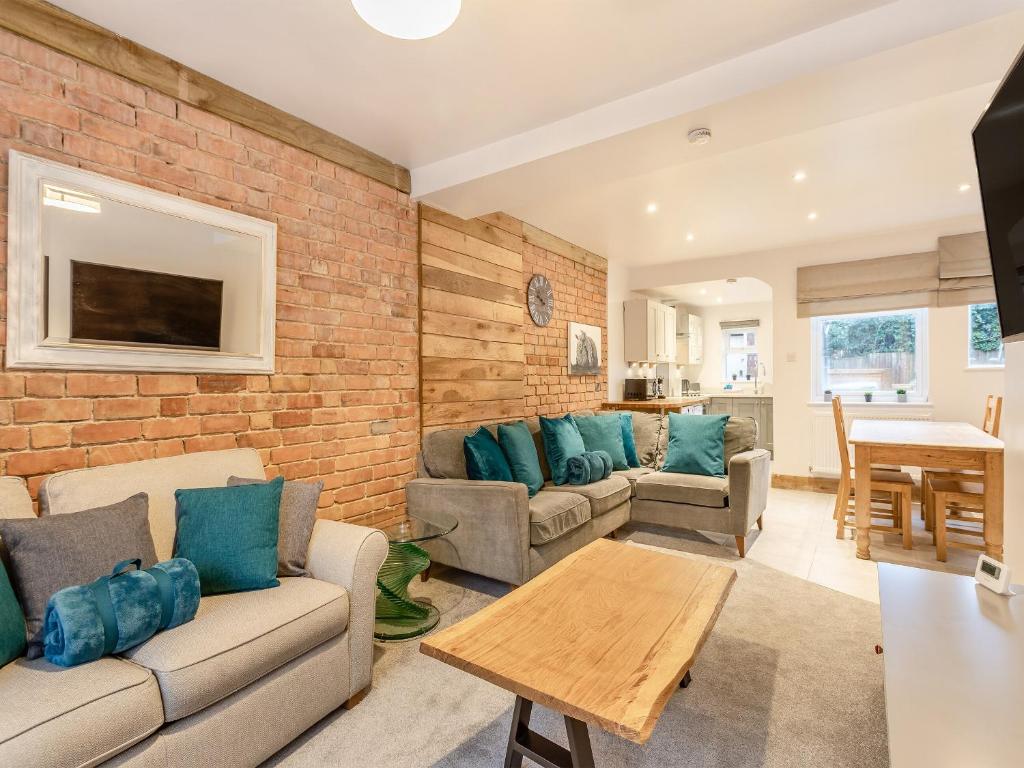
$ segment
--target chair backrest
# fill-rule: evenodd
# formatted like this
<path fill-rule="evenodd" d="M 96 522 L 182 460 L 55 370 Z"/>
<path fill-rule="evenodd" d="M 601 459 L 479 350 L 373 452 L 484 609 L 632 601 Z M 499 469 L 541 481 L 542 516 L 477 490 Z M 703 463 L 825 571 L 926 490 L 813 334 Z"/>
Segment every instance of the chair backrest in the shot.
<path fill-rule="evenodd" d="M 1003 396 L 987 395 L 986 400 L 983 422 L 983 427 L 984 431 L 994 437 L 999 437 L 1002 404 L 1003 400 Z"/>
<path fill-rule="evenodd" d="M 831 401 L 837 436 L 839 457 L 841 461 L 843 476 L 849 477 L 851 473 L 851 468 L 849 450 L 847 439 L 844 416 L 840 396 L 834 396 Z"/>

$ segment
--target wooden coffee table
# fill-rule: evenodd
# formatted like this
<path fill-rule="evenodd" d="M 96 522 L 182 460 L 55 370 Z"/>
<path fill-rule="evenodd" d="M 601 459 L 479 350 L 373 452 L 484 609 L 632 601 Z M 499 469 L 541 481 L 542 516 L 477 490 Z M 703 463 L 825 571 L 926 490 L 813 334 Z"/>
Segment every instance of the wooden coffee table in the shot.
<path fill-rule="evenodd" d="M 689 684 L 689 670 L 714 625 L 736 577 L 736 570 L 701 559 L 685 557 L 602 539 L 569 556 L 534 579 L 465 620 L 421 641 L 420 651 L 517 694 L 505 763 L 506 768 L 520 767 L 524 756 L 547 768 L 593 768 L 594 764 L 587 727 L 588 722 L 641 745 L 648 739 L 672 692 Z M 569 750 L 528 729 L 533 702 L 564 714 Z"/>

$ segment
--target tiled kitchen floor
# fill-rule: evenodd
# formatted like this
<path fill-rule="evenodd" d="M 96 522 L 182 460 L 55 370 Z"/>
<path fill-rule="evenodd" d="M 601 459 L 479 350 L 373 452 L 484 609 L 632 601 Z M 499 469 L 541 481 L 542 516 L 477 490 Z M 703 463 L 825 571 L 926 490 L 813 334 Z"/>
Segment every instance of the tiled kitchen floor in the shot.
<path fill-rule="evenodd" d="M 774 568 L 863 599 L 878 602 L 877 562 L 888 562 L 964 574 L 973 574 L 978 555 L 976 551 L 950 547 L 946 564 L 936 561 L 930 533 L 925 531 L 916 504 L 914 512 L 914 550 L 903 550 L 900 536 L 871 533 L 872 561 L 857 560 L 852 531 L 847 531 L 844 540 L 835 539 L 835 523 L 832 517 L 835 495 L 772 488 L 769 492 L 768 506 L 764 515 L 765 530 L 752 529 L 747 542 L 747 557 Z M 733 536 L 706 533 L 707 537 L 727 546 L 733 546 Z"/>

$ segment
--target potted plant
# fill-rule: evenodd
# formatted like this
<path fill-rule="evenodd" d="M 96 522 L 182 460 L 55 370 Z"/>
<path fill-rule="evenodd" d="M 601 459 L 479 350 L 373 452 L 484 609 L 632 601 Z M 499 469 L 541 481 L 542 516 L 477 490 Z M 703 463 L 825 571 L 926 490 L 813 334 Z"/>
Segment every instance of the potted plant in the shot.
<path fill-rule="evenodd" d="M 897 398 L 898 402 L 903 403 L 907 403 L 907 393 L 905 389 L 901 388 L 896 390 Z"/>
<path fill-rule="evenodd" d="M 833 393 L 831 389 L 826 389 L 823 394 L 824 402 L 831 402 L 833 397 Z"/>
<path fill-rule="evenodd" d="M 864 398 L 865 402 L 869 403 L 872 402 L 873 393 L 869 391 L 864 393 Z"/>

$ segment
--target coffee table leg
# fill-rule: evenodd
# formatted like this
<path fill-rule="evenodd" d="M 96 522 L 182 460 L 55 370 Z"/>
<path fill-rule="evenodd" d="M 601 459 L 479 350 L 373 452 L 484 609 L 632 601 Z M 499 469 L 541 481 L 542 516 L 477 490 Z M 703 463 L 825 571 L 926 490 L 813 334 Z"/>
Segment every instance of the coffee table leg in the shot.
<path fill-rule="evenodd" d="M 690 672 L 688 670 L 684 675 L 680 683 L 679 687 L 684 689 L 688 687 L 692 681 Z"/>
<path fill-rule="evenodd" d="M 529 726 L 532 710 L 533 702 L 518 695 L 514 707 L 511 727 L 504 764 L 504 768 L 521 768 L 524 757 L 546 768 L 595 768 L 594 760 L 586 724 L 569 716 L 564 716 L 569 745 L 567 749 L 530 730 Z"/>

